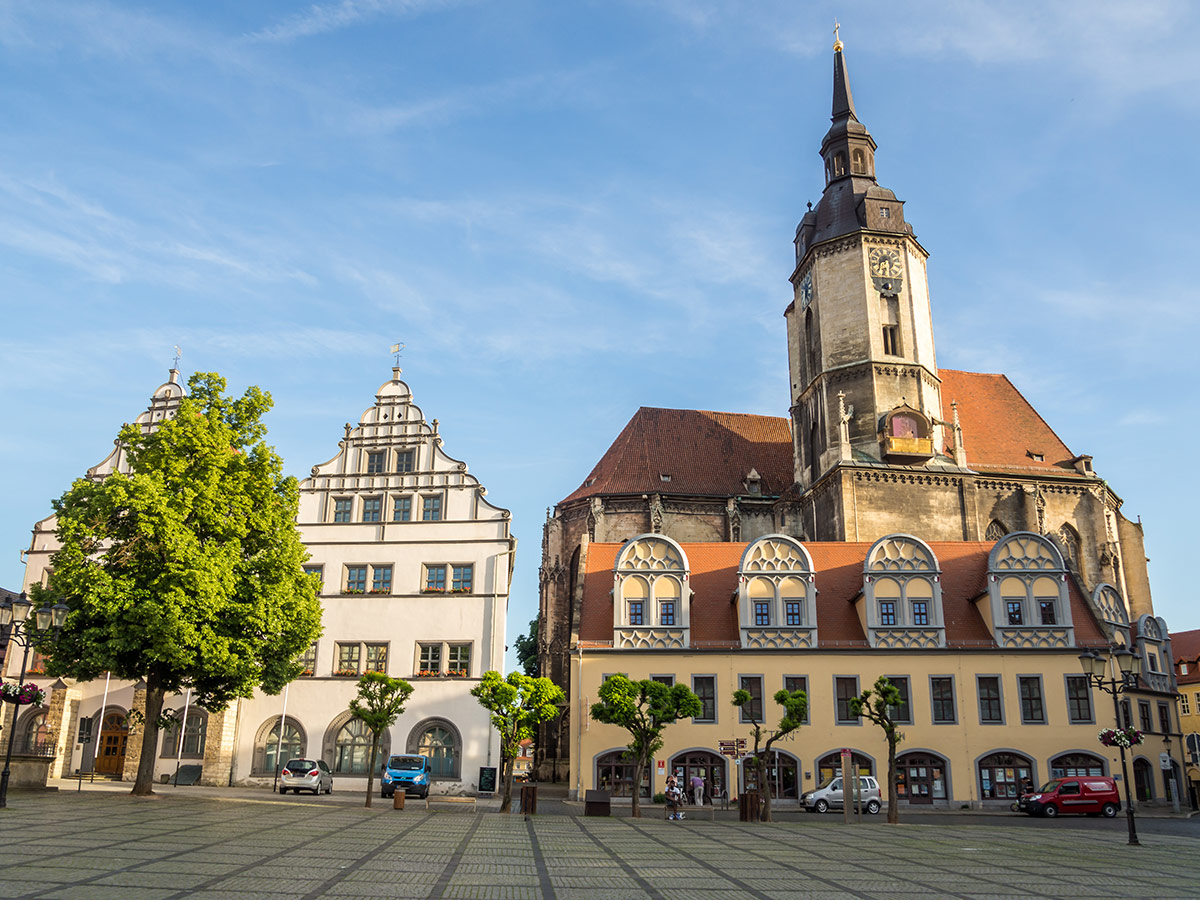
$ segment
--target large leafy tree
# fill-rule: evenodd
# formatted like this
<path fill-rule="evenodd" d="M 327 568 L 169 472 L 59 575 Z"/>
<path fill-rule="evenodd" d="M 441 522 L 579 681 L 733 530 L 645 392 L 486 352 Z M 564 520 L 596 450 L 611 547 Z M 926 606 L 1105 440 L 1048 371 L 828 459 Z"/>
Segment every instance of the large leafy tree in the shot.
<path fill-rule="evenodd" d="M 698 697 L 683 684 L 668 685 L 652 680 L 633 681 L 624 675 L 618 674 L 606 679 L 599 689 L 599 701 L 591 706 L 591 717 L 599 722 L 616 725 L 628 731 L 632 737 L 625 754 L 634 761 L 632 817 L 640 817 L 640 790 L 643 774 L 655 754 L 663 745 L 662 735 L 666 727 L 680 718 L 694 717 L 702 712 L 702 704 Z"/>
<path fill-rule="evenodd" d="M 402 679 L 393 678 L 381 672 L 368 672 L 359 677 L 357 695 L 349 704 L 350 713 L 362 722 L 372 734 L 365 805 L 368 809 L 372 806 L 373 780 L 380 738 L 383 732 L 392 725 L 402 712 L 413 691 L 412 684 Z"/>
<path fill-rule="evenodd" d="M 517 636 L 513 641 L 517 658 L 525 675 L 533 677 L 541 676 L 538 648 L 538 643 L 540 620 L 540 614 L 530 621 L 528 633 Z"/>
<path fill-rule="evenodd" d="M 151 430 L 128 424 L 118 433 L 132 471 L 98 480 L 79 479 L 54 505 L 61 548 L 52 558 L 51 590 L 72 608 L 48 666 L 51 673 L 88 681 L 107 671 L 123 679 L 145 679 L 147 687 L 144 733 L 133 794 L 152 794 L 155 753 L 165 695 L 191 687 L 194 701 L 210 711 L 222 710 L 233 698 L 250 696 L 257 687 L 274 694 L 302 671 L 297 657 L 319 636 L 321 609 L 316 597 L 316 580 L 301 569 L 307 554 L 294 525 L 298 502 L 298 482 L 282 475 L 282 460 L 266 442 L 262 417 L 273 405 L 269 394 L 253 386 L 236 400 L 225 395 L 225 380 L 215 373 L 196 373 L 176 414 Z"/>
<path fill-rule="evenodd" d="M 864 717 L 882 729 L 888 746 L 888 766 L 887 791 L 888 805 L 887 820 L 890 825 L 898 823 L 896 748 L 905 736 L 898 730 L 894 715 L 899 712 L 904 703 L 900 690 L 885 676 L 880 676 L 872 688 L 866 690 L 860 695 L 849 699 L 850 712 L 854 715 Z M 850 779 L 843 779 L 845 802 L 850 803 Z"/>
<path fill-rule="evenodd" d="M 519 672 L 510 673 L 505 679 L 496 671 L 487 671 L 471 693 L 490 714 L 491 722 L 499 733 L 502 766 L 503 792 L 500 813 L 510 813 L 515 760 L 520 753 L 522 741 L 533 738 L 538 725 L 560 714 L 559 704 L 565 700 L 562 690 L 549 679 L 541 677 L 535 678 Z"/>
<path fill-rule="evenodd" d="M 801 690 L 790 692 L 784 689 L 777 691 L 774 696 L 775 702 L 784 709 L 778 728 L 768 732 L 756 716 L 751 694 L 748 690 L 739 689 L 733 693 L 733 705 L 741 710 L 751 723 L 754 742 L 753 756 L 747 761 L 756 772 L 756 780 L 762 795 L 763 802 L 762 821 L 772 822 L 771 787 L 768 769 L 773 761 L 773 747 L 776 742 L 799 728 L 807 714 L 807 695 Z M 760 753 L 760 742 L 765 732 L 767 736 Z"/>

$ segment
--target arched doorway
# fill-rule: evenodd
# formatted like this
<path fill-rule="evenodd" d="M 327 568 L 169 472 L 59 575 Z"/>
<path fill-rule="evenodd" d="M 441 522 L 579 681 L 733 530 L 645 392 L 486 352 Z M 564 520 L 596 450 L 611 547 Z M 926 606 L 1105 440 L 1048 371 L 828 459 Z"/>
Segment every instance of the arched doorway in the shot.
<path fill-rule="evenodd" d="M 624 749 L 618 749 L 599 756 L 596 760 L 596 785 L 599 790 L 607 791 L 614 797 L 632 797 L 634 774 L 634 762 L 628 758 Z M 650 765 L 642 771 L 642 782 L 640 792 L 642 798 L 650 798 Z"/>
<path fill-rule="evenodd" d="M 818 784 L 841 774 L 841 751 L 836 751 L 821 758 L 818 762 Z M 852 767 L 858 771 L 859 775 L 874 775 L 874 763 L 872 759 L 856 751 L 851 752 Z"/>
<path fill-rule="evenodd" d="M 800 782 L 798 760 L 789 754 L 781 751 L 772 751 L 771 758 L 767 758 L 766 776 L 771 786 L 771 796 L 776 799 L 798 799 Z M 746 790 L 756 790 L 758 774 L 748 757 L 742 763 L 743 783 Z"/>
<path fill-rule="evenodd" d="M 726 788 L 726 758 L 708 751 L 689 751 L 677 755 L 670 761 L 671 773 L 675 775 L 685 790 L 691 795 L 693 777 L 698 775 L 705 780 L 705 796 L 710 801 L 720 797 Z"/>
<path fill-rule="evenodd" d="M 1050 767 L 1050 778 L 1058 778 L 1096 776 L 1104 776 L 1104 761 L 1095 755 L 1086 753 L 1073 753 L 1071 754 L 1064 754 L 1051 760 Z"/>
<path fill-rule="evenodd" d="M 1021 792 L 1022 786 L 1032 782 L 1033 765 L 1031 759 L 1016 753 L 1007 752 L 991 754 L 980 759 L 977 765 L 979 782 L 980 798 L 984 800 L 995 799 L 1015 799 Z"/>
<path fill-rule="evenodd" d="M 129 730 L 128 721 L 125 713 L 117 711 L 104 713 L 101 725 L 99 751 L 94 770 L 99 774 L 112 775 L 121 775 L 123 771 Z"/>
<path fill-rule="evenodd" d="M 47 713 L 45 709 L 31 711 L 19 723 L 16 734 L 15 752 L 20 753 L 40 756 L 45 755 L 49 749 L 49 733 L 47 723 Z"/>
<path fill-rule="evenodd" d="M 897 757 L 897 799 L 915 805 L 931 805 L 936 801 L 943 801 L 947 799 L 946 763 L 943 759 L 924 752 L 911 752 Z"/>
<path fill-rule="evenodd" d="M 1154 799 L 1152 769 L 1148 761 L 1143 758 L 1139 758 L 1134 761 L 1135 798 L 1139 801 L 1150 801 Z"/>

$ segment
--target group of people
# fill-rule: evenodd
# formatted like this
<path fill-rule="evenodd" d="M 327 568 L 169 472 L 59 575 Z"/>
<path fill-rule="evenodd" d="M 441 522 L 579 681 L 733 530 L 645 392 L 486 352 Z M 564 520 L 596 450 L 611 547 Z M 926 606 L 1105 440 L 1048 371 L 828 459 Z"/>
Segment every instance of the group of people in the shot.
<path fill-rule="evenodd" d="M 681 808 L 685 787 L 673 773 L 667 780 L 665 790 L 665 797 L 668 810 L 668 820 L 683 820 L 685 816 Z M 699 806 L 703 806 L 705 791 L 705 779 L 696 773 L 691 779 L 689 787 L 695 804 Z"/>

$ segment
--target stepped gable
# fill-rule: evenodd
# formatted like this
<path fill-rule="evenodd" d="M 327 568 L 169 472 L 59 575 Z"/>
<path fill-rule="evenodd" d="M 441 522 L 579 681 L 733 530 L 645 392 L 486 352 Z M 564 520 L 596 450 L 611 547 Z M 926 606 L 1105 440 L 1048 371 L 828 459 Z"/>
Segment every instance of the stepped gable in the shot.
<path fill-rule="evenodd" d="M 747 414 L 641 407 L 584 481 L 563 503 L 597 495 L 663 493 L 726 497 L 748 494 L 744 480 L 752 468 L 761 476 L 761 495 L 771 497 L 781 494 L 794 480 L 790 426 L 786 418 Z"/>
<path fill-rule="evenodd" d="M 726 647 L 738 644 L 739 634 L 734 596 L 737 590 L 737 569 L 747 543 L 686 543 L 681 545 L 688 559 L 692 592 L 691 638 L 694 648 Z M 804 542 L 816 569 L 818 644 L 819 648 L 866 647 L 867 643 L 854 602 L 862 590 L 863 566 L 872 542 Z M 929 544 L 942 568 L 941 583 L 947 646 L 968 649 L 988 649 L 996 646 L 974 600 L 986 592 L 987 562 L 993 544 L 986 542 L 934 542 Z M 589 545 L 579 635 L 581 641 L 603 643 L 613 640 L 613 569 L 621 543 L 594 543 Z M 1107 642 L 1085 599 L 1071 580 L 1068 589 L 1077 644 L 1081 646 L 1102 645 Z"/>
<path fill-rule="evenodd" d="M 1005 375 L 976 373 L 942 369 L 938 372 L 942 380 L 941 392 L 945 418 L 952 418 L 950 403 L 955 400 L 963 433 L 968 466 L 977 471 L 1042 472 L 1081 477 L 1074 467 L 1076 457 Z M 947 455 L 953 455 L 953 446 L 947 446 Z M 952 435 L 948 435 L 948 444 L 952 445 Z"/>

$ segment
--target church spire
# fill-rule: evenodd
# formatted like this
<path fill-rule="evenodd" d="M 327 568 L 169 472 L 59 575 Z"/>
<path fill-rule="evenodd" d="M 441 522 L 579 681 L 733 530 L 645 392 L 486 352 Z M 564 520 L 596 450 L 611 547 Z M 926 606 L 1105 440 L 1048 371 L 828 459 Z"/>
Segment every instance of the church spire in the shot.
<path fill-rule="evenodd" d="M 841 119 L 853 119 L 857 121 L 843 50 L 843 45 L 837 34 L 839 27 L 835 21 L 834 64 L 833 97 L 831 120 L 835 122 Z"/>
<path fill-rule="evenodd" d="M 821 152 L 825 165 L 827 191 L 829 185 L 844 178 L 856 177 L 874 180 L 874 153 L 876 145 L 866 128 L 858 119 L 855 110 L 841 38 L 834 41 L 834 70 L 831 126 L 822 143 Z M 840 26 L 835 25 L 835 37 Z"/>

